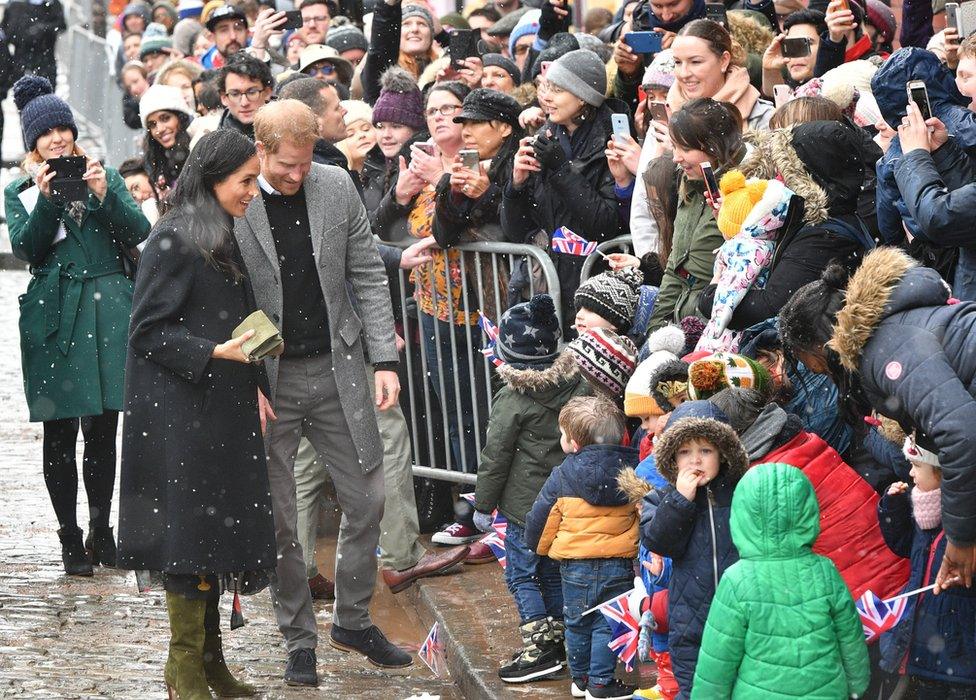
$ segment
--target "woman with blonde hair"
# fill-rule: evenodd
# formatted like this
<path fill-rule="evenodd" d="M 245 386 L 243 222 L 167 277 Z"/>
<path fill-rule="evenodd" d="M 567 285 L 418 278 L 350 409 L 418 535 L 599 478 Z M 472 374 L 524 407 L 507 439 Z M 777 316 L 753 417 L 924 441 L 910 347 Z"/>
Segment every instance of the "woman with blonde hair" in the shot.
<path fill-rule="evenodd" d="M 116 546 L 109 522 L 115 475 L 117 423 L 123 400 L 123 376 L 133 285 L 126 274 L 120 248 L 133 248 L 147 237 L 150 227 L 117 172 L 88 157 L 77 192 L 56 178 L 64 156 L 86 156 L 76 143 L 77 128 L 69 105 L 55 95 L 49 81 L 37 76 L 24 76 L 14 86 L 14 100 L 20 112 L 24 140 L 29 152 L 23 163 L 24 176 L 13 181 L 3 193 L 13 254 L 31 265 L 32 276 L 25 294 L 20 297 L 20 328 L 23 375 L 30 421 L 43 423 L 43 475 L 58 522 L 64 568 L 68 575 L 92 576 L 92 564 L 116 565 Z M 79 426 L 84 434 L 83 476 L 88 498 L 90 524 L 88 543 L 84 543 L 76 512 L 78 479 L 75 449 Z"/>
<path fill-rule="evenodd" d="M 180 89 L 188 106 L 192 110 L 196 110 L 194 86 L 195 81 L 199 78 L 203 71 L 199 65 L 186 59 L 174 59 L 163 65 L 157 73 L 154 84 L 172 86 Z"/>

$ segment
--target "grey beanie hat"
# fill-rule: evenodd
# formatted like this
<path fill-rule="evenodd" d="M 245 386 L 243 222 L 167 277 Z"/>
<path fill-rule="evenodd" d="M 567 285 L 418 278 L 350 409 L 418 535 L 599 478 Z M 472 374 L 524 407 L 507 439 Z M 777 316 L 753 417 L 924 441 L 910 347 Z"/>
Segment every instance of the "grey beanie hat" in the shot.
<path fill-rule="evenodd" d="M 352 24 L 331 25 L 326 37 L 325 44 L 333 48 L 340 53 L 348 50 L 359 49 L 367 51 L 369 47 L 367 39 L 365 35 L 359 28 Z"/>
<path fill-rule="evenodd" d="M 607 85 L 605 65 L 594 52 L 584 49 L 577 49 L 562 56 L 550 66 L 546 74 L 546 79 L 551 83 L 566 90 L 585 102 L 596 107 L 601 106 L 605 100 Z"/>
<path fill-rule="evenodd" d="M 418 17 L 428 24 L 433 32 L 434 22 L 433 15 L 425 7 L 418 5 L 402 5 L 402 22 L 411 17 Z"/>

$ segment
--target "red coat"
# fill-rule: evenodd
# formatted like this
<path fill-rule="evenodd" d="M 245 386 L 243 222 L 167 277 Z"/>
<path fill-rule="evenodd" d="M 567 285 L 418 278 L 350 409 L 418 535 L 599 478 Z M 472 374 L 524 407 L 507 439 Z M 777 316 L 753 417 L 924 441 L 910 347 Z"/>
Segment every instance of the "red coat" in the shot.
<path fill-rule="evenodd" d="M 910 573 L 909 560 L 898 557 L 888 548 L 882 537 L 877 514 L 879 496 L 842 458 L 839 454 L 817 435 L 802 431 L 791 440 L 753 463 L 786 463 L 800 468 L 813 484 L 820 509 L 821 532 L 814 545 L 814 552 L 832 559 L 856 601 L 868 588 L 883 599 L 901 593 Z"/>

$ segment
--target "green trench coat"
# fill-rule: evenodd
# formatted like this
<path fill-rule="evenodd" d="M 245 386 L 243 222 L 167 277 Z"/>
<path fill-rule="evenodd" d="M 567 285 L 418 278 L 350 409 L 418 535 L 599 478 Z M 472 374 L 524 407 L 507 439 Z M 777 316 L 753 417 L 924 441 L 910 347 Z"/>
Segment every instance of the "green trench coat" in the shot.
<path fill-rule="evenodd" d="M 88 207 L 80 226 L 61 208 L 40 195 L 29 216 L 18 194 L 33 186 L 28 177 L 17 179 L 4 192 L 9 235 L 14 255 L 30 263 L 33 276 L 25 293 L 19 297 L 22 367 L 30 420 L 35 422 L 101 414 L 107 410 L 121 411 L 123 404 L 123 378 L 133 284 L 123 273 L 119 245 L 133 247 L 147 238 L 150 226 L 127 190 L 123 179 L 115 169 L 105 168 L 109 187 L 102 203 L 89 193 Z M 64 223 L 67 237 L 54 245 L 60 223 Z"/>

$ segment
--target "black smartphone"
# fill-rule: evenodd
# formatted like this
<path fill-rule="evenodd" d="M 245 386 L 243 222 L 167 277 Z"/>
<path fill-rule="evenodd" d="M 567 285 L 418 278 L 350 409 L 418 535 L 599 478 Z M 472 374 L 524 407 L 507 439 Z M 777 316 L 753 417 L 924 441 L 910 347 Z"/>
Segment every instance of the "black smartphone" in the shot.
<path fill-rule="evenodd" d="M 716 3 L 712 2 L 708 2 L 706 5 L 706 13 L 705 18 L 716 22 L 720 24 L 724 27 L 728 27 L 727 12 L 725 4 L 720 2 Z"/>
<path fill-rule="evenodd" d="M 285 23 L 278 28 L 287 31 L 303 28 L 303 19 L 300 10 L 285 11 Z"/>
<path fill-rule="evenodd" d="M 480 39 L 480 30 L 469 30 L 461 29 L 451 32 L 450 37 L 449 52 L 451 59 L 452 66 L 457 70 L 463 67 L 462 60 L 479 56 L 478 47 Z"/>
<path fill-rule="evenodd" d="M 706 161 L 700 164 L 700 167 L 706 188 L 713 202 L 717 201 L 720 192 L 719 185 L 710 162 Z"/>
<path fill-rule="evenodd" d="M 926 87 L 924 81 L 918 80 L 912 80 L 907 83 L 906 87 L 908 94 L 909 100 L 915 103 L 918 107 L 924 120 L 928 120 L 932 117 L 932 113 Z"/>
<path fill-rule="evenodd" d="M 50 184 L 50 188 L 52 199 L 57 202 L 87 201 L 88 183 L 82 177 L 87 169 L 87 159 L 82 156 L 66 156 L 47 160 L 47 165 L 56 173 Z"/>
<path fill-rule="evenodd" d="M 781 43 L 781 53 L 784 58 L 796 58 L 810 56 L 812 52 L 812 42 L 810 38 L 806 37 L 794 37 L 792 38 L 784 38 Z"/>

